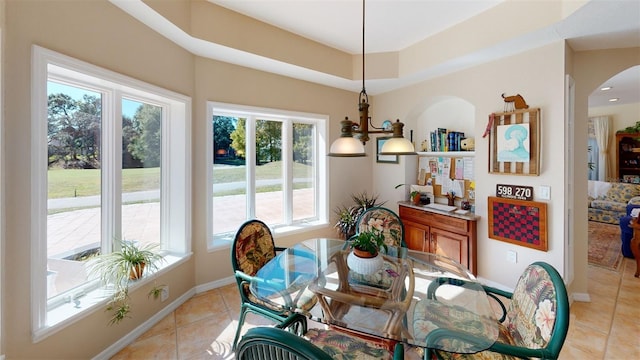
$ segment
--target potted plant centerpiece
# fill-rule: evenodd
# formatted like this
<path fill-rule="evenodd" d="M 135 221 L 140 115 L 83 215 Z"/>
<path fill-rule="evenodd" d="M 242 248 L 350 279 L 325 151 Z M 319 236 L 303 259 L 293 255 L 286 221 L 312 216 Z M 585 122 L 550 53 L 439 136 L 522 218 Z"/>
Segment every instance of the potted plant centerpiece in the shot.
<path fill-rule="evenodd" d="M 107 311 L 113 311 L 113 315 L 109 323 L 114 324 L 119 322 L 129 315 L 130 309 L 128 292 L 130 281 L 134 281 L 142 277 L 145 270 L 150 271 L 154 271 L 158 269 L 158 264 L 164 260 L 163 256 L 155 250 L 158 244 L 138 246 L 135 242 L 130 241 L 120 241 L 120 250 L 98 256 L 90 261 L 88 266 L 91 273 L 96 275 L 105 286 L 111 286 L 113 290 L 113 294 L 107 306 Z M 150 293 L 158 292 L 155 286 Z"/>
<path fill-rule="evenodd" d="M 386 251 L 388 250 L 387 246 L 384 242 L 385 238 L 381 230 L 373 229 L 368 231 L 364 231 L 356 235 L 351 239 L 350 246 L 352 250 L 347 257 L 347 263 L 350 269 L 356 272 L 367 275 L 374 273 L 383 266 L 383 259 L 379 252 L 382 247 Z"/>

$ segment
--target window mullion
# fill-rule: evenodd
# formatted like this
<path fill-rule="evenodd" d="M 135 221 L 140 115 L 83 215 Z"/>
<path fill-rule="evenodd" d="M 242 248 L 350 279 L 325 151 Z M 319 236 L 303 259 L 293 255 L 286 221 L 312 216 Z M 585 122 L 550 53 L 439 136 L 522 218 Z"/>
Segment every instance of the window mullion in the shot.
<path fill-rule="evenodd" d="M 160 249 L 167 249 L 172 248 L 169 243 L 169 239 L 171 220 L 170 216 L 171 204 L 170 188 L 171 186 L 171 163 L 170 158 L 165 150 L 170 148 L 171 139 L 170 138 L 171 134 L 170 127 L 171 122 L 169 120 L 171 115 L 169 107 L 163 105 L 162 109 L 161 130 L 161 141 L 160 172 L 161 170 L 160 179 Z"/>
<path fill-rule="evenodd" d="M 293 215 L 293 137 L 293 127 L 291 119 L 288 119 L 283 122 L 281 138 L 282 138 L 282 152 L 281 156 L 282 160 L 283 193 L 284 209 L 284 223 L 288 225 L 292 223 Z"/>
<path fill-rule="evenodd" d="M 122 114 L 122 99 L 120 91 L 103 93 L 102 132 L 103 145 L 102 148 L 101 171 L 101 188 L 102 228 L 101 245 L 102 253 L 107 253 L 119 247 L 119 243 L 113 241 L 116 239 L 121 239 L 121 223 L 122 185 L 121 187 L 122 175 L 121 171 L 122 165 L 121 153 L 122 145 L 122 123 L 116 119 L 122 119 L 116 114 Z"/>
<path fill-rule="evenodd" d="M 253 116 L 248 116 L 246 119 L 245 129 L 246 133 L 245 140 L 245 148 L 246 156 L 245 154 L 246 177 L 246 201 L 247 219 L 253 219 L 256 215 L 256 198 L 255 194 L 256 188 L 256 156 L 257 151 L 256 146 L 256 118 Z"/>

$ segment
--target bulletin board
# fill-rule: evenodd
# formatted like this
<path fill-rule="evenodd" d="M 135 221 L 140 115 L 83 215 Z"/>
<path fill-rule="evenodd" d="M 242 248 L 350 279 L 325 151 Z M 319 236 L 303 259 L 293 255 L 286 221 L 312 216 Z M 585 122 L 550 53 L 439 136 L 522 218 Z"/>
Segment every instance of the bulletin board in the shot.
<path fill-rule="evenodd" d="M 543 251 L 547 251 L 548 247 L 547 242 L 547 204 L 542 202 L 528 201 L 495 197 L 488 197 L 489 232 L 488 236 L 491 238 Z"/>
<path fill-rule="evenodd" d="M 420 155 L 418 158 L 418 185 L 429 185 L 433 186 L 433 192 L 435 196 L 444 196 L 442 180 L 448 179 L 459 182 L 462 191 L 455 191 L 455 198 L 465 198 L 473 200 L 474 194 L 469 192 L 473 190 L 472 185 L 474 175 L 473 166 L 473 156 L 448 156 Z M 446 167 L 442 167 L 442 161 L 449 163 Z"/>

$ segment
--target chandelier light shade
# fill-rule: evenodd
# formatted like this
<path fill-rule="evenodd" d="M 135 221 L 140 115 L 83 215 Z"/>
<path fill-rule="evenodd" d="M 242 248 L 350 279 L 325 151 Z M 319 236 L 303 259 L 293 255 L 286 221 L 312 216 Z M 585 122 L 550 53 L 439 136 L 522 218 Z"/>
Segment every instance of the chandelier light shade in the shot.
<path fill-rule="evenodd" d="M 364 145 L 357 139 L 353 137 L 353 125 L 355 124 L 346 117 L 341 123 L 341 136 L 332 143 L 328 156 L 339 157 L 361 157 L 366 156 Z"/>
<path fill-rule="evenodd" d="M 368 114 L 369 106 L 365 85 L 365 1 L 363 0 L 362 15 L 362 89 L 359 95 L 359 111 L 360 119 L 359 123 L 353 122 L 346 117 L 341 123 L 341 136 L 332 143 L 328 156 L 339 157 L 355 157 L 366 156 L 364 146 L 369 139 L 369 134 L 393 134 L 392 138 L 386 141 L 380 153 L 382 155 L 414 155 L 416 154 L 413 144 L 408 140 L 403 137 L 403 130 L 404 124 L 398 120 L 392 124 L 392 129 L 376 127 L 369 123 L 372 121 Z M 369 131 L 369 126 L 373 129 Z"/>
<path fill-rule="evenodd" d="M 398 120 L 392 124 L 392 128 L 393 134 L 392 138 L 386 141 L 380 151 L 380 155 L 415 155 L 417 154 L 412 143 L 407 139 L 403 137 L 403 124 Z"/>

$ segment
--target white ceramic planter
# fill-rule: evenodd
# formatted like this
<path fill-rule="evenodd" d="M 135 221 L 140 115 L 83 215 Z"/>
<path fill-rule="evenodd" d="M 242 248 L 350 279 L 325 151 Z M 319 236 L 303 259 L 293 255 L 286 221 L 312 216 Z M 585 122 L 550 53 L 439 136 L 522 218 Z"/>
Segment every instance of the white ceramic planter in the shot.
<path fill-rule="evenodd" d="M 379 252 L 375 257 L 369 258 L 362 258 L 357 256 L 352 252 L 350 252 L 347 257 L 347 264 L 350 269 L 355 272 L 365 275 L 369 275 L 374 273 L 380 269 L 383 265 L 383 258 Z"/>

